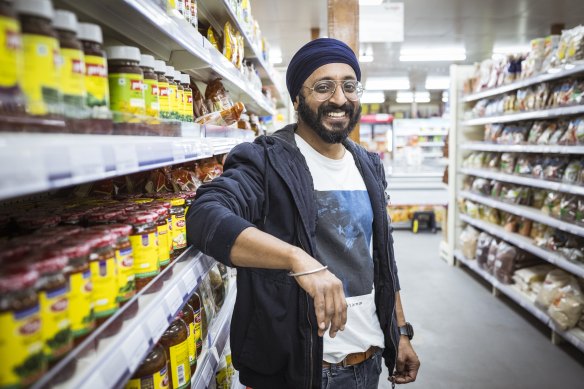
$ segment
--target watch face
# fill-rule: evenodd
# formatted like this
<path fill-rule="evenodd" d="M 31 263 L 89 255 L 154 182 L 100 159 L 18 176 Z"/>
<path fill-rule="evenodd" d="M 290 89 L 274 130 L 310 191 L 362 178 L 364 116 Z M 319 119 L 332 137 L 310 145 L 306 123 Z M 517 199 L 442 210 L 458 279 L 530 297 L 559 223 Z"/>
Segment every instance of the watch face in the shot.
<path fill-rule="evenodd" d="M 400 329 L 400 334 L 403 335 L 407 336 L 410 340 L 412 339 L 414 335 L 414 331 L 412 326 L 410 323 L 406 322 L 406 324 L 398 329 Z"/>

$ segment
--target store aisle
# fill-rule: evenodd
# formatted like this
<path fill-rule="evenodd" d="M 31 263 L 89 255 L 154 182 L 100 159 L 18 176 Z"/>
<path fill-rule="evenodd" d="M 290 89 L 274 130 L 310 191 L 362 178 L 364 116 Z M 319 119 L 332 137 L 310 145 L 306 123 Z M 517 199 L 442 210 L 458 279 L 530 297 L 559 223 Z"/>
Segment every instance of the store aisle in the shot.
<path fill-rule="evenodd" d="M 550 344 L 549 331 L 541 332 L 539 323 L 531 324 L 535 319 L 524 313 L 521 308 L 492 297 L 490 289 L 472 277 L 467 271 L 447 265 L 438 255 L 441 234 L 422 233 L 415 235 L 408 231 L 396 231 L 394 235 L 396 255 L 402 289 L 402 299 L 407 319 L 413 324 L 416 332 L 413 344 L 421 360 L 421 368 L 417 382 L 400 387 L 411 389 L 422 388 L 475 389 L 582 388 L 584 380 L 584 355 L 574 350 L 566 349 Z M 387 379 L 387 371 L 384 367 L 379 388 L 392 388 Z"/>

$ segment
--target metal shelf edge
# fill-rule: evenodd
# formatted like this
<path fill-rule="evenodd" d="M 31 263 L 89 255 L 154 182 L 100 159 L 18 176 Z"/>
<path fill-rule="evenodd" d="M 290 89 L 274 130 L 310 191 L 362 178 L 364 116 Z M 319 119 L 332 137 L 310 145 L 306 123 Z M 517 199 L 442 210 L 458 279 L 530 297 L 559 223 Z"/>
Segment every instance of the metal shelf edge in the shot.
<path fill-rule="evenodd" d="M 578 105 L 576 106 L 572 106 L 555 108 L 539 111 L 515 113 L 503 115 L 484 117 L 470 119 L 462 121 L 462 125 L 469 126 L 497 123 L 506 123 L 526 120 L 541 119 L 556 118 L 562 116 L 576 115 L 584 113 L 584 105 Z"/>

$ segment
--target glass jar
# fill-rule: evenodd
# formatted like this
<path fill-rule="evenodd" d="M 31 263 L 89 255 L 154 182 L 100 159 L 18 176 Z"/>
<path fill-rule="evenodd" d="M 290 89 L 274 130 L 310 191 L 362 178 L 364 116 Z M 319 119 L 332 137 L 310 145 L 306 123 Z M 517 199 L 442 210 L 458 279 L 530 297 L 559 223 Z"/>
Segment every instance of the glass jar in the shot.
<path fill-rule="evenodd" d="M 112 224 L 116 223 L 118 219 L 124 215 L 126 211 L 118 209 L 113 209 L 108 207 L 99 210 L 95 212 L 85 215 L 85 222 L 87 226 L 92 226 Z"/>
<path fill-rule="evenodd" d="M 169 119 L 178 119 L 178 110 L 177 112 L 178 104 L 177 97 L 178 97 L 176 84 L 174 80 L 175 74 L 175 70 L 173 66 L 166 66 L 166 71 L 165 76 L 169 83 L 168 90 L 169 107 L 170 111 Z"/>
<path fill-rule="evenodd" d="M 181 191 L 180 193 L 185 199 L 185 217 L 188 217 L 188 211 L 191 205 L 194 203 L 196 195 L 196 191 Z"/>
<path fill-rule="evenodd" d="M 58 116 L 63 114 L 61 95 L 58 76 L 57 57 L 59 53 L 59 44 L 56 33 L 51 23 L 54 16 L 54 11 L 50 0 L 18 0 L 13 5 L 21 23 L 24 67 L 22 82 L 22 87 L 26 100 L 27 114 L 38 116 Z"/>
<path fill-rule="evenodd" d="M 169 389 L 168 364 L 168 360 L 163 346 L 159 344 L 156 344 L 150 353 L 149 353 L 128 382 L 125 387 L 127 389 L 143 389 L 147 388 L 152 389 Z"/>
<path fill-rule="evenodd" d="M 103 40 L 101 27 L 95 24 L 87 23 L 79 23 L 78 37 L 82 44 L 84 53 L 85 71 L 86 104 L 91 111 L 91 116 L 95 118 L 109 118 L 109 88 L 107 70 L 107 62 L 103 46 Z"/>
<path fill-rule="evenodd" d="M 125 224 L 110 224 L 106 225 L 92 227 L 92 229 L 99 229 L 109 232 L 115 236 L 115 241 L 114 245 L 117 274 L 118 293 L 117 299 L 121 307 L 134 296 L 136 292 L 136 286 L 134 266 L 134 259 L 132 247 L 129 238 L 132 231 L 132 226 Z"/>
<path fill-rule="evenodd" d="M 170 201 L 167 200 L 163 198 L 160 198 L 156 200 L 157 204 L 159 204 L 163 206 L 168 210 L 167 217 L 167 222 L 168 232 L 166 240 L 167 240 L 167 244 L 169 248 L 169 258 L 173 259 L 174 257 L 175 259 L 174 252 L 174 248 L 172 236 L 172 215 L 170 214 L 170 210 L 171 206 Z"/>
<path fill-rule="evenodd" d="M 155 60 L 155 66 L 154 70 L 158 78 L 158 88 L 159 98 L 160 118 L 166 119 L 170 118 L 171 108 L 170 110 L 169 91 L 169 81 L 166 77 L 166 65 L 164 61 L 159 60 Z"/>
<path fill-rule="evenodd" d="M 90 249 L 90 245 L 77 239 L 65 239 L 52 249 L 59 252 L 68 257 L 68 263 L 64 270 L 69 278 L 69 308 L 72 335 L 74 339 L 74 344 L 80 344 L 95 328 L 95 320 L 92 305 L 92 283 L 89 259 Z"/>
<path fill-rule="evenodd" d="M 185 204 L 185 198 L 175 197 L 170 200 L 171 206 L 170 212 L 172 220 L 172 237 L 173 245 L 174 257 L 178 257 L 186 247 L 186 233 L 185 210 L 184 206 Z"/>
<path fill-rule="evenodd" d="M 177 119 L 181 121 L 185 119 L 183 115 L 184 111 L 184 88 L 181 83 L 182 74 L 178 71 L 174 71 L 174 82 L 176 86 L 177 94 L 176 107 Z"/>
<path fill-rule="evenodd" d="M 183 305 L 183 306 L 179 312 L 179 317 L 186 323 L 189 330 L 188 338 L 189 360 L 190 366 L 191 376 L 193 376 L 195 372 L 197 364 L 197 355 L 196 350 L 194 314 L 193 308 L 187 303 Z"/>
<path fill-rule="evenodd" d="M 129 46 L 112 46 L 106 48 L 108 63 L 108 74 L 110 97 L 110 109 L 114 112 L 114 122 L 139 122 L 141 118 L 145 115 L 145 104 L 143 86 L 143 70 L 139 67 L 140 57 L 140 52 L 138 48 Z"/>
<path fill-rule="evenodd" d="M 98 326 L 104 322 L 120 308 L 117 299 L 118 292 L 117 273 L 114 248 L 115 238 L 113 234 L 98 229 L 88 228 L 83 232 L 73 237 L 90 245 L 90 253 L 89 258 L 92 283 L 93 287 L 92 294 L 92 300 L 94 315 Z"/>
<path fill-rule="evenodd" d="M 190 87 L 190 76 L 187 74 L 181 74 L 181 84 L 183 87 L 184 93 L 183 116 L 186 122 L 194 122 L 193 103 L 193 91 Z"/>
<path fill-rule="evenodd" d="M 144 77 L 144 84 L 145 112 L 147 116 L 154 118 L 159 118 L 160 112 L 158 82 L 158 75 L 154 72 L 155 62 L 154 57 L 150 55 L 146 55 L 142 54 L 139 66 L 143 69 Z"/>
<path fill-rule="evenodd" d="M 202 351 L 203 340 L 202 329 L 202 307 L 200 298 L 199 294 L 196 292 L 191 295 L 188 301 L 188 305 L 189 304 L 193 310 L 194 316 L 194 331 L 196 351 L 196 355 L 199 356 Z"/>
<path fill-rule="evenodd" d="M 71 330 L 68 286 L 69 282 L 68 274 L 64 271 L 68 261 L 68 257 L 58 251 L 47 250 L 30 258 L 32 267 L 38 272 L 39 276 L 36 286 L 38 292 L 41 312 L 43 347 L 44 353 L 50 365 L 54 364 L 73 348 L 73 339 Z"/>
<path fill-rule="evenodd" d="M 132 248 L 134 260 L 134 270 L 136 287 L 136 291 L 140 291 L 143 288 L 160 273 L 160 268 L 158 258 L 157 228 L 156 223 L 158 216 L 155 212 L 142 211 L 138 211 L 127 214 L 119 221 L 128 224 L 132 226 L 132 231 L 129 238 Z"/>
<path fill-rule="evenodd" d="M 170 263 L 170 253 L 168 240 L 169 238 L 169 230 L 168 225 L 169 209 L 157 202 L 145 205 L 144 209 L 151 212 L 155 212 L 158 216 L 156 222 L 157 226 L 158 248 L 158 257 L 161 270 L 165 269 Z"/>
<path fill-rule="evenodd" d="M 6 114 L 22 114 L 24 111 L 24 97 L 20 86 L 22 79 L 23 52 L 22 50 L 20 24 L 13 10 L 12 1 L 0 0 L 0 41 L 5 43 L 1 50 L 0 61 L 0 71 L 2 75 L 0 78 L 0 116 Z"/>
<path fill-rule="evenodd" d="M 56 227 L 60 221 L 60 217 L 56 215 L 41 214 L 30 211 L 29 213 L 21 215 L 16 218 L 16 222 L 18 227 L 21 232 L 26 233 L 30 233 L 39 229 L 44 228 L 49 228 Z"/>
<path fill-rule="evenodd" d="M 190 371 L 188 341 L 188 328 L 186 324 L 181 318 L 177 317 L 163 334 L 160 340 L 167 354 L 169 360 L 170 380 L 170 387 L 174 389 L 187 389 L 190 385 Z"/>
<path fill-rule="evenodd" d="M 27 387 L 39 379 L 47 370 L 46 359 L 44 358 L 41 325 L 40 305 L 35 286 L 39 278 L 38 272 L 29 266 L 11 265 L 4 262 L 0 274 L 0 354 L 2 362 L 0 366 L 0 387 Z"/>

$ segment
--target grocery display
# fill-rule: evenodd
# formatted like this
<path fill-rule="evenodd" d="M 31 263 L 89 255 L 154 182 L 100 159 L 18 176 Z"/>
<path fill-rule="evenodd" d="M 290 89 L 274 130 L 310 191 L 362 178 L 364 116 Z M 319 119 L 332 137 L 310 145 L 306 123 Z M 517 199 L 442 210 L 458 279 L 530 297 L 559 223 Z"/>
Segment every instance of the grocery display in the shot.
<path fill-rule="evenodd" d="M 450 95 L 460 94 L 460 103 L 454 111 L 456 128 L 451 142 L 462 152 L 451 157 L 449 198 L 452 204 L 458 203 L 449 217 L 449 235 L 459 238 L 457 243 L 449 242 L 448 255 L 462 262 L 489 282 L 498 293 L 503 293 L 551 328 L 553 337 L 559 335 L 584 352 L 584 330 L 578 327 L 584 308 L 584 301 L 579 285 L 584 278 L 584 237 L 582 199 L 584 184 L 582 173 L 582 109 L 581 86 L 584 69 L 576 63 L 578 57 L 562 57 L 559 38 L 550 37 L 532 41 L 532 50 L 523 62 L 527 67 L 513 67 L 510 62 L 503 66 L 486 60 L 478 67 L 454 67 L 451 75 L 455 82 Z M 558 273 L 564 278 L 561 284 L 551 281 Z"/>

